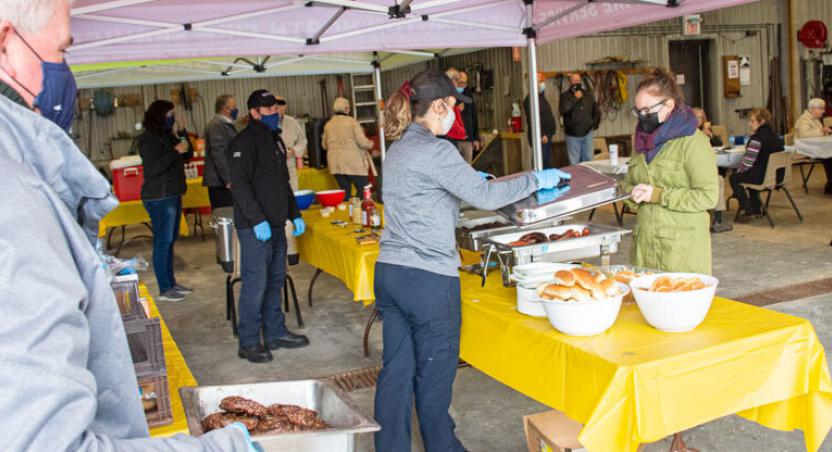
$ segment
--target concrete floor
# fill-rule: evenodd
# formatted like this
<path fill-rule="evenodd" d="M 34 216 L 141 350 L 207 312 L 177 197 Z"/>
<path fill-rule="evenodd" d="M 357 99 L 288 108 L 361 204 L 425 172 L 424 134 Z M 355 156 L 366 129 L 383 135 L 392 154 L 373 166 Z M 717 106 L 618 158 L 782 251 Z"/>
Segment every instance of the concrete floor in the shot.
<path fill-rule="evenodd" d="M 371 335 L 371 358 L 364 358 L 361 349 L 363 328 L 371 310 L 351 301 L 353 297 L 337 279 L 323 274 L 316 283 L 313 309 L 306 304 L 306 291 L 314 269 L 303 263 L 289 269 L 299 290 L 306 329 L 301 331 L 310 337 L 311 345 L 299 351 L 278 350 L 272 363 L 256 366 L 236 357 L 236 342 L 225 319 L 225 276 L 215 263 L 213 236 L 209 234 L 204 241 L 193 237 L 177 242 L 175 266 L 179 282 L 197 290 L 183 303 L 160 303 L 159 308 L 199 383 L 209 385 L 320 377 L 380 364 L 381 345 L 381 326 L 377 324 Z M 805 195 L 796 181 L 792 192 L 806 220 L 801 225 L 782 193 L 774 193 L 770 210 L 777 227 L 773 230 L 764 219 L 745 225 L 736 225 L 733 232 L 713 235 L 714 274 L 720 279 L 719 295 L 730 297 L 832 276 L 832 230 L 832 197 L 822 196 L 823 176 L 819 175 L 810 182 L 810 195 Z M 521 419 L 523 415 L 544 411 L 548 408 L 504 386 L 472 368 L 460 369 L 455 385 L 453 409 L 460 439 L 472 451 L 524 451 L 525 445 Z M 703 451 L 804 451 L 802 433 L 773 431 L 731 415 L 686 432 L 688 444 Z M 832 293 L 817 297 L 780 303 L 769 308 L 811 319 L 827 351 L 832 347 Z M 149 241 L 139 240 L 124 246 L 121 256 L 143 255 L 149 261 L 151 252 Z M 350 393 L 366 414 L 372 415 L 373 388 Z M 627 262 L 629 240 L 625 240 L 613 262 Z M 611 209 L 597 214 L 594 222 L 613 225 Z M 669 450 L 669 440 L 646 446 L 648 452 Z M 366 436 L 360 439 L 359 451 L 372 451 L 372 436 Z M 142 276 L 155 295 L 156 285 L 151 271 Z M 286 317 L 289 328 L 298 331 L 293 312 Z M 832 452 L 832 440 L 827 439 L 821 450 Z M 631 227 L 636 217 L 626 216 L 625 227 Z M 127 234 L 144 232 L 139 228 L 133 228 Z M 727 214 L 728 223 L 733 221 L 733 211 Z"/>

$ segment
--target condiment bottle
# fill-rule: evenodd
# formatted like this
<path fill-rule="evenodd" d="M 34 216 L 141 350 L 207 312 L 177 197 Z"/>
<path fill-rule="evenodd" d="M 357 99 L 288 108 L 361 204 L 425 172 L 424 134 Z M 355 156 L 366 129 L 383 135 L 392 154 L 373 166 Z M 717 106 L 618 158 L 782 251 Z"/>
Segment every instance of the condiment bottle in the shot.
<path fill-rule="evenodd" d="M 371 196 L 371 189 L 372 185 L 368 185 L 364 187 L 362 205 L 361 203 L 362 220 L 361 224 L 366 227 L 371 228 L 373 225 L 373 217 L 376 212 L 376 205 Z"/>

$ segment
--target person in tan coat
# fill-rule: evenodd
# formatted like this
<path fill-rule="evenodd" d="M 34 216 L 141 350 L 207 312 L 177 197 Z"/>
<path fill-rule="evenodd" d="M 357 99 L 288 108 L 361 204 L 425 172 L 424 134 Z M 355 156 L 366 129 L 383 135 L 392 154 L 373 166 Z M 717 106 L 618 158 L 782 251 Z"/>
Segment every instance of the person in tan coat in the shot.
<path fill-rule="evenodd" d="M 373 147 L 373 142 L 365 136 L 364 131 L 360 125 L 349 113 L 349 101 L 344 98 L 338 98 L 334 101 L 333 110 L 335 114 L 325 125 L 321 145 L 327 152 L 327 160 L 330 174 L 333 174 L 340 188 L 345 190 L 345 202 L 350 198 L 350 185 L 354 186 L 358 195 L 369 182 L 368 174 L 372 170 L 375 174 L 375 169 L 369 152 Z"/>
<path fill-rule="evenodd" d="M 799 117 L 795 123 L 795 138 L 799 139 L 823 137 L 832 134 L 832 129 L 823 126 L 821 119 L 825 111 L 826 104 L 823 99 L 815 98 L 810 100 L 806 111 Z M 823 166 L 827 177 L 827 181 L 824 191 L 825 194 L 832 194 L 832 159 L 819 159 Z"/>

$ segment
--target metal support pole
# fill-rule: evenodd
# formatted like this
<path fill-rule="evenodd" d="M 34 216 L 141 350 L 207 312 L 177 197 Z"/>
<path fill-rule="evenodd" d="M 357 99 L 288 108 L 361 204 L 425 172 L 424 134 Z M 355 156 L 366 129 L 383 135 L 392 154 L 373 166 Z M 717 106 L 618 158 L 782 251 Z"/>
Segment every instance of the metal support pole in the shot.
<path fill-rule="evenodd" d="M 373 60 L 374 74 L 373 80 L 375 87 L 375 94 L 377 105 L 377 119 L 379 139 L 379 144 L 382 162 L 384 160 L 386 153 L 386 147 L 384 129 L 384 102 L 381 84 L 381 70 L 377 52 L 374 52 L 374 62 Z"/>
<path fill-rule="evenodd" d="M 534 171 L 539 171 L 543 169 L 541 134 L 539 94 L 537 72 L 536 43 L 536 34 L 534 30 L 533 17 L 533 0 L 524 0 L 526 11 L 526 27 L 523 31 L 527 37 L 527 55 L 528 59 L 530 115 L 532 147 L 533 167 Z"/>

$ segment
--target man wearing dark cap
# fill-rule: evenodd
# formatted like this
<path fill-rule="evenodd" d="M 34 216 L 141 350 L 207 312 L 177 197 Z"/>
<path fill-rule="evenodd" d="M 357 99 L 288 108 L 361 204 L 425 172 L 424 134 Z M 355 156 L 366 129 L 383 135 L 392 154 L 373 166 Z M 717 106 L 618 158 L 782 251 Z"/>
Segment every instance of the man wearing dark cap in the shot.
<path fill-rule="evenodd" d="M 286 328 L 284 316 L 281 310 L 281 291 L 285 278 L 287 244 L 284 229 L 287 220 L 291 219 L 295 227 L 295 237 L 303 234 L 305 227 L 289 184 L 286 147 L 280 137 L 280 121 L 277 98 L 267 90 L 257 90 L 250 95 L 247 102 L 250 118 L 248 125 L 232 142 L 227 151 L 234 206 L 234 219 L 240 245 L 242 283 L 239 306 L 239 357 L 256 363 L 272 361 L 271 349 L 305 347 L 309 342 L 306 336 L 293 334 Z"/>

